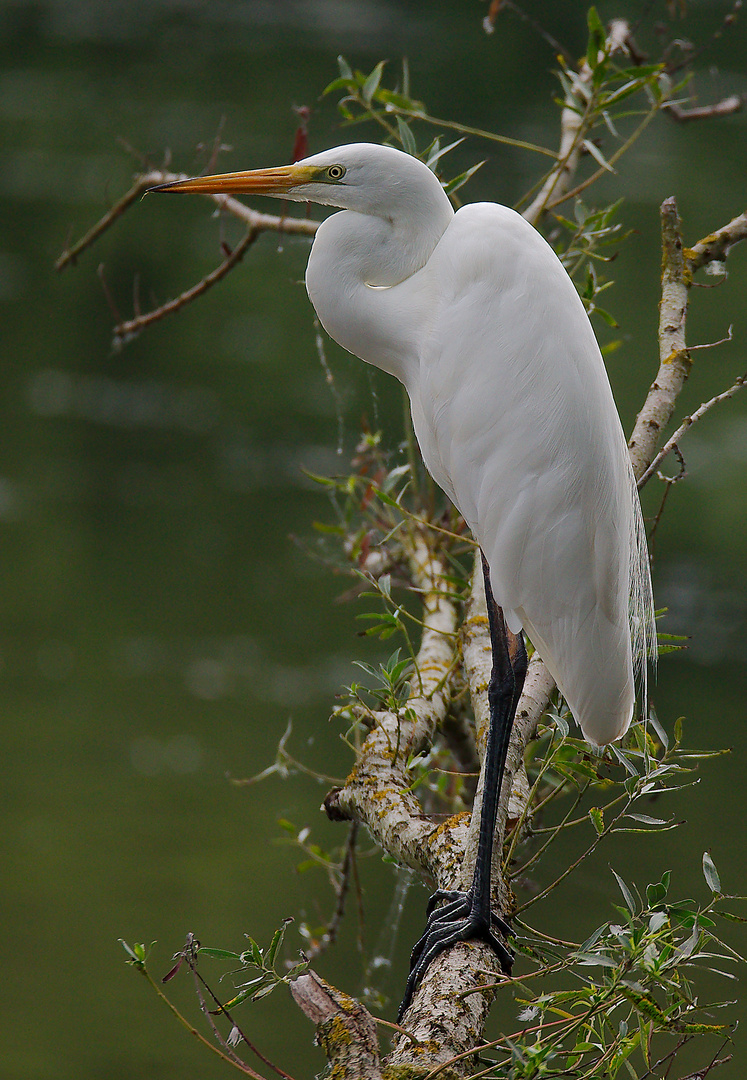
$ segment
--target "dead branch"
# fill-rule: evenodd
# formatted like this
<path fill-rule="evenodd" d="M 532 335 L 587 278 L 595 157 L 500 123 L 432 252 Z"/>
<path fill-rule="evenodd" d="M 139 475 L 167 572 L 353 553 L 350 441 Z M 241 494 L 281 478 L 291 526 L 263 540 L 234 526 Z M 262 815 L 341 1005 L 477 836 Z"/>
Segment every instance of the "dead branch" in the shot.
<path fill-rule="evenodd" d="M 133 185 L 125 195 L 117 201 L 106 214 L 74 244 L 61 253 L 54 265 L 56 270 L 60 271 L 76 263 L 78 257 L 98 239 L 104 232 L 108 230 L 123 213 L 152 185 L 150 178 L 153 174 L 144 174 L 136 178 Z"/>
<path fill-rule="evenodd" d="M 744 387 L 747 378 L 747 374 L 740 377 L 726 390 L 703 403 L 690 416 L 686 416 L 679 427 L 655 457 L 638 482 L 639 490 L 645 485 L 661 463 L 678 445 L 685 433 L 709 411 L 715 406 L 732 397 Z"/>
<path fill-rule="evenodd" d="M 214 270 L 189 289 L 184 291 L 175 298 L 152 310 L 116 324 L 113 329 L 114 348 L 118 348 L 125 344 L 147 327 L 180 310 L 206 292 L 221 280 L 242 260 L 243 256 L 259 235 L 258 230 L 249 228 L 245 235 L 227 258 Z"/>
<path fill-rule="evenodd" d="M 653 459 L 662 432 L 671 419 L 677 398 L 688 376 L 692 362 L 686 343 L 686 325 L 689 291 L 695 271 L 711 262 L 724 261 L 731 247 L 747 237 L 747 214 L 739 215 L 722 228 L 704 238 L 691 249 L 685 249 L 682 243 L 680 219 L 674 197 L 670 197 L 661 205 L 662 249 L 662 289 L 659 326 L 659 370 L 636 421 L 629 445 L 635 475 L 639 479 L 645 475 Z"/>
<path fill-rule="evenodd" d="M 357 820 L 353 820 L 350 826 L 338 879 L 334 884 L 336 896 L 336 904 L 335 909 L 324 931 L 315 942 L 304 950 L 307 959 L 313 960 L 336 942 L 340 926 L 344 917 L 347 894 L 349 890 L 350 882 L 355 870 L 355 857 L 357 838 L 359 827 Z"/>
<path fill-rule="evenodd" d="M 138 198 L 148 193 L 150 188 L 175 181 L 188 179 L 187 174 L 160 170 L 153 170 L 136 176 L 132 188 L 75 243 L 64 251 L 55 262 L 55 268 L 59 271 L 76 262 L 79 256 L 106 232 Z M 313 237 L 320 223 L 314 220 L 259 213 L 233 197 L 221 195 L 207 195 L 203 198 L 209 198 L 221 209 L 244 222 L 248 228 L 259 232 L 268 231 Z"/>
<path fill-rule="evenodd" d="M 668 114 L 675 120 L 681 123 L 731 115 L 741 110 L 747 100 L 747 96 L 735 94 L 727 97 L 716 103 L 706 106 L 702 106 L 685 109 L 675 102 L 669 102 L 665 107 Z"/>

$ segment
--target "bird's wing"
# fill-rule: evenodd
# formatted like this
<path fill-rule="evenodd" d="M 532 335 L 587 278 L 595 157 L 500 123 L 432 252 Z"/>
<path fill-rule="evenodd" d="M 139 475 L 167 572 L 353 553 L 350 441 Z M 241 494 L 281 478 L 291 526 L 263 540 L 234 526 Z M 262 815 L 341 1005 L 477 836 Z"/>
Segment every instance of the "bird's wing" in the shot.
<path fill-rule="evenodd" d="M 574 287 L 552 249 L 517 213 L 494 204 L 474 204 L 458 211 L 427 265 L 431 312 L 422 337 L 418 376 L 410 389 L 414 424 L 427 467 L 463 513 L 489 561 L 493 591 L 514 630 L 522 623 L 546 661 L 588 738 L 600 742 L 616 737 L 629 723 L 634 693 L 628 617 L 633 503 L 625 442 L 604 365 L 586 313 Z"/>

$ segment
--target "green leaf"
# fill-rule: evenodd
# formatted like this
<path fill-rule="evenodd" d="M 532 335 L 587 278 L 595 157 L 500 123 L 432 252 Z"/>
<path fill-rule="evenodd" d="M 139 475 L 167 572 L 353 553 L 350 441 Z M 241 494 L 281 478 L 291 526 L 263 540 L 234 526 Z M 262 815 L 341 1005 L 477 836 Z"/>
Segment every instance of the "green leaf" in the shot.
<path fill-rule="evenodd" d="M 651 817 L 647 815 L 632 813 L 627 813 L 625 816 L 636 821 L 654 826 L 660 826 L 668 824 L 667 820 Z"/>
<path fill-rule="evenodd" d="M 667 735 L 660 723 L 654 709 L 652 707 L 649 712 L 648 722 L 650 723 L 659 739 L 665 750 L 668 750 L 669 746 L 669 740 Z"/>
<path fill-rule="evenodd" d="M 257 1001 L 267 996 L 275 989 L 278 984 L 275 980 L 271 982 L 268 982 L 260 987 L 252 996 L 252 1001 Z"/>
<path fill-rule="evenodd" d="M 593 157 L 602 168 L 611 173 L 615 174 L 616 170 L 607 162 L 599 148 L 590 140 L 584 139 L 582 143 L 583 148 Z"/>
<path fill-rule="evenodd" d="M 338 65 L 341 77 L 349 81 L 353 81 L 353 72 L 346 60 L 342 55 L 338 55 L 337 60 Z"/>
<path fill-rule="evenodd" d="M 380 61 L 375 67 L 365 81 L 361 90 L 361 95 L 366 104 L 370 104 L 379 86 L 385 65 L 385 61 Z"/>
<path fill-rule="evenodd" d="M 604 829 L 603 810 L 597 807 L 592 807 L 589 811 L 589 817 L 598 836 L 602 836 Z"/>
<path fill-rule="evenodd" d="M 591 313 L 598 315 L 606 324 L 614 329 L 618 328 L 619 324 L 611 313 L 606 310 L 599 307 L 592 303 L 591 308 Z"/>
<path fill-rule="evenodd" d="M 329 83 L 322 91 L 321 97 L 341 90 L 350 91 L 354 83 L 354 79 L 338 78 Z"/>
<path fill-rule="evenodd" d="M 261 951 L 256 941 L 252 938 L 246 935 L 249 943 L 248 948 L 240 956 L 240 961 L 245 964 L 249 963 L 257 967 L 261 968 L 263 964 Z"/>
<path fill-rule="evenodd" d="M 241 962 L 241 955 L 232 951 L 200 946 L 198 950 L 199 953 L 208 957 L 218 959 L 228 959 L 234 961 Z"/>
<path fill-rule="evenodd" d="M 130 962 L 134 963 L 141 966 L 145 963 L 146 955 L 146 950 L 144 944 L 140 943 L 135 943 L 132 947 L 123 939 L 119 938 L 119 943 L 130 958 Z"/>
<path fill-rule="evenodd" d="M 574 954 L 574 959 L 584 966 L 600 966 L 609 968 L 613 968 L 617 966 L 614 960 L 606 955 L 593 953 L 579 953 Z"/>
<path fill-rule="evenodd" d="M 552 715 L 552 721 L 559 732 L 562 738 L 567 738 L 570 730 L 568 723 L 563 717 L 558 714 Z"/>
<path fill-rule="evenodd" d="M 708 886 L 713 894 L 720 895 L 722 891 L 721 888 L 720 878 L 712 859 L 708 851 L 703 854 L 702 866 L 703 864 L 703 872 Z"/>
<path fill-rule="evenodd" d="M 626 884 L 620 876 L 610 867 L 611 871 L 615 877 L 621 890 L 626 906 L 631 914 L 635 914 L 636 909 L 636 905 L 632 895 Z"/>
<path fill-rule="evenodd" d="M 447 195 L 453 194 L 466 183 L 486 161 L 481 161 L 470 168 L 444 185 L 444 190 Z"/>
<path fill-rule="evenodd" d="M 618 761 L 628 772 L 634 778 L 638 779 L 639 775 L 638 773 L 629 760 L 614 744 L 610 744 L 609 748 Z"/>
<path fill-rule="evenodd" d="M 746 918 L 739 916 L 734 913 L 726 911 L 714 911 L 713 914 L 717 917 L 731 922 L 742 923 L 747 922 Z"/>
<path fill-rule="evenodd" d="M 398 116 L 397 118 L 398 132 L 404 150 L 412 156 L 417 156 L 417 146 L 415 138 L 407 122 Z"/>
<path fill-rule="evenodd" d="M 594 6 L 589 8 L 587 15 L 587 21 L 589 33 L 586 58 L 590 68 L 593 70 L 597 68 L 599 64 L 599 53 L 604 52 L 606 43 L 606 37 L 604 27 Z"/>

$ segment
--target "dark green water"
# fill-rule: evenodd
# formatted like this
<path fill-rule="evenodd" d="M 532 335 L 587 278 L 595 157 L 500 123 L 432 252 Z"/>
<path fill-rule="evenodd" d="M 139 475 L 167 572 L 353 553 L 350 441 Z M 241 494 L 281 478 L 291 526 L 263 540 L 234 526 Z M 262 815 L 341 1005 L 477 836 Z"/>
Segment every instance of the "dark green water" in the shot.
<path fill-rule="evenodd" d="M 199 200 L 146 200 L 68 273 L 56 277 L 51 266 L 71 231 L 79 233 L 125 190 L 137 165 L 117 142 L 123 138 L 158 163 L 169 146 L 177 168 L 198 169 L 224 115 L 225 169 L 286 161 L 296 125 L 292 105 L 312 105 L 311 149 L 342 141 L 332 102 L 316 102 L 341 52 L 363 68 L 409 55 L 415 91 L 435 113 L 556 145 L 551 57 L 540 40 L 512 20 L 490 39 L 480 30 L 481 4 L 250 2 L 241 3 L 20 3 L 1 6 L 0 130 L 2 134 L 0 278 L 3 336 L 0 474 L 0 698 L 3 718 L 2 1075 L 21 1080 L 217 1076 L 227 1071 L 174 1025 L 123 960 L 116 938 L 156 941 L 154 971 L 162 974 L 189 930 L 213 946 L 239 947 L 246 931 L 265 941 L 285 914 L 321 923 L 332 905 L 321 875 L 295 873 L 298 854 L 280 842 L 279 818 L 310 825 L 321 844 L 340 843 L 340 832 L 317 812 L 324 790 L 309 779 L 237 789 L 225 777 L 251 775 L 267 765 L 290 717 L 297 756 L 328 773 L 344 773 L 349 760 L 336 728 L 326 721 L 335 692 L 355 675 L 351 659 L 376 653 L 354 637 L 353 609 L 333 602 L 343 586 L 306 557 L 290 535 L 313 545 L 312 521 L 331 516 L 325 499 L 301 473 L 344 467 L 363 415 L 398 432 L 400 399 L 395 387 L 327 343 L 336 392 L 330 392 L 315 347 L 312 313 L 301 284 L 308 244 L 262 237 L 237 273 L 198 305 L 112 354 L 110 315 L 95 273 L 100 261 L 122 312 L 129 313 L 135 272 L 144 298 L 172 296 L 216 264 L 218 229 Z M 733 747 L 671 811 L 689 819 L 681 830 L 610 853 L 552 908 L 558 932 L 573 933 L 580 903 L 592 929 L 618 898 L 606 862 L 641 885 L 671 866 L 678 894 L 706 897 L 699 858 L 709 846 L 728 891 L 744 892 L 746 625 L 747 398 L 731 402 L 687 438 L 688 481 L 675 490 L 656 545 L 658 602 L 671 608 L 670 628 L 693 636 L 687 657 L 663 661 L 653 698 L 665 725 L 684 713 L 692 745 Z M 747 144 L 744 114 L 703 126 L 654 125 L 607 192 L 626 196 L 625 222 L 637 230 L 619 255 L 609 302 L 624 328 L 623 347 L 610 355 L 610 375 L 628 429 L 655 368 L 658 289 L 658 204 L 676 193 L 690 243 L 744 209 Z M 689 342 L 717 341 L 734 323 L 734 343 L 699 355 L 680 412 L 687 412 L 747 369 L 746 251 L 735 250 L 727 283 L 693 295 Z M 247 1014 L 247 1026 L 265 1052 L 300 1077 L 323 1067 L 309 1025 L 279 993 Z M 746 89 L 743 25 L 703 56 L 697 84 L 704 100 Z M 533 177 L 535 162 L 502 150 L 491 157 L 465 196 L 513 202 Z M 393 873 L 366 863 L 367 947 L 373 952 L 387 915 Z M 396 998 L 426 893 L 414 889 L 406 910 L 393 968 L 380 985 Z M 318 963 L 320 972 L 355 994 L 363 981 L 349 926 L 341 950 Z M 532 9 L 579 54 L 584 46 L 583 5 L 570 5 L 562 20 L 548 3 Z M 696 25 L 714 28 L 725 6 L 696 5 Z M 737 1039 L 737 1062 L 718 1075 L 742 1076 L 746 1050 Z M 187 979 L 172 984 L 177 999 L 194 1012 Z M 466 165 L 486 152 L 469 141 L 459 152 Z M 303 944 L 291 929 L 288 952 Z"/>

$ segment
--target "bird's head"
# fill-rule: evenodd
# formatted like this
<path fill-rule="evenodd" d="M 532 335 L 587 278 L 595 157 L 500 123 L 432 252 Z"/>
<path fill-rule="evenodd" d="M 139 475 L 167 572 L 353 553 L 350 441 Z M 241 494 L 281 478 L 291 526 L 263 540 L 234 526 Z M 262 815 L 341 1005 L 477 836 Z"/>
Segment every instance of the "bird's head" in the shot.
<path fill-rule="evenodd" d="M 238 194 L 267 195 L 295 201 L 320 203 L 385 217 L 404 204 L 420 201 L 427 192 L 448 202 L 438 180 L 423 162 L 392 147 L 366 143 L 357 143 L 330 149 L 288 166 L 191 178 L 157 186 L 149 191 L 234 195 Z"/>

